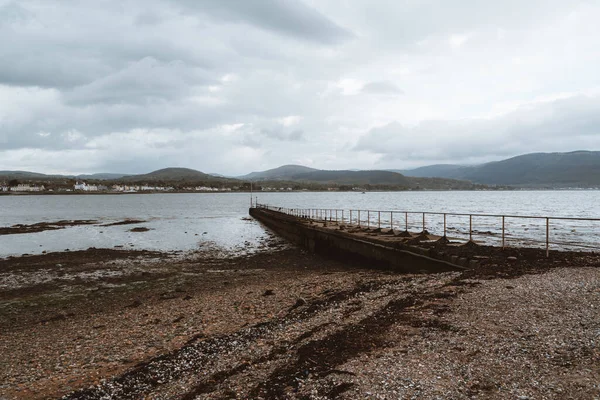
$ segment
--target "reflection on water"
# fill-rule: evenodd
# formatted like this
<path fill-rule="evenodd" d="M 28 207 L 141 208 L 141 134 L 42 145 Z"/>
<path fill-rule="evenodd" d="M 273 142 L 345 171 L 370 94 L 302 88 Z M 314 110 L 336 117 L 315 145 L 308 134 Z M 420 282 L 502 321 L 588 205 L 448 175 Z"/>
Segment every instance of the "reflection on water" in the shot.
<path fill-rule="evenodd" d="M 251 251 L 256 250 L 267 234 L 260 224 L 248 218 L 249 194 L 237 193 L 209 193 L 201 194 L 66 195 L 0 196 L 0 226 L 79 219 L 98 219 L 98 225 L 70 227 L 60 230 L 26 234 L 0 236 L 0 257 L 46 251 L 76 250 L 90 247 L 105 248 L 120 246 L 125 248 L 159 250 L 200 250 L 204 247 L 215 246 L 234 251 Z M 579 217 L 599 217 L 596 207 L 600 199 L 600 191 L 538 191 L 482 192 L 398 192 L 340 193 L 330 192 L 258 193 L 258 202 L 293 208 L 330 208 L 468 213 L 479 213 Z M 571 239 L 574 233 L 579 233 L 594 245 L 600 224 L 578 223 L 564 233 L 559 224 L 552 224 L 553 241 Z M 510 220 L 508 236 L 519 237 L 531 234 L 532 238 L 545 234 L 545 221 L 527 220 Z M 498 235 L 499 219 L 480 219 L 473 221 L 476 234 Z M 448 232 L 454 229 L 457 236 L 464 236 L 468 223 L 457 218 L 448 220 Z M 443 220 L 438 216 L 427 216 L 426 224 L 429 231 L 443 229 Z M 147 222 L 133 225 L 100 226 L 126 219 L 139 219 Z M 409 227 L 414 231 L 422 227 L 422 218 L 416 215 L 409 217 Z M 129 232 L 133 227 L 145 227 L 151 229 L 146 232 Z M 404 223 L 399 215 L 393 219 L 400 226 Z M 383 223 L 390 220 L 387 215 L 382 218 Z"/>

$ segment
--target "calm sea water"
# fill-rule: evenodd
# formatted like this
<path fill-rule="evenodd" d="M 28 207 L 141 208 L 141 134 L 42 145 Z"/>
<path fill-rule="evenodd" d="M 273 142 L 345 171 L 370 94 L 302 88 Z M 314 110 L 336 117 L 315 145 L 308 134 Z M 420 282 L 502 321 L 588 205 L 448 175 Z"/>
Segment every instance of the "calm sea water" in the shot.
<path fill-rule="evenodd" d="M 212 245 L 230 251 L 255 251 L 267 233 L 260 223 L 248 218 L 249 194 L 239 193 L 204 194 L 170 194 L 7 196 L 0 196 L 0 226 L 80 219 L 98 219 L 98 224 L 37 233 L 0 236 L 0 257 L 25 253 L 34 254 L 43 252 L 120 246 L 135 249 L 195 251 Z M 346 193 L 324 192 L 256 193 L 259 202 L 288 208 L 325 208 L 415 211 L 458 213 L 479 213 L 596 218 L 600 217 L 600 191 L 523 191 L 479 192 L 390 192 Z M 589 249 L 596 246 L 600 232 L 600 224 L 585 222 L 568 222 L 552 221 L 552 242 L 583 242 Z M 507 221 L 507 236 L 514 241 L 528 237 L 537 241 L 545 232 L 545 220 L 520 220 L 512 219 Z M 500 226 L 498 218 L 475 218 L 473 228 L 477 237 L 498 237 Z M 448 234 L 464 238 L 468 233 L 468 217 L 449 217 L 447 221 Z M 442 216 L 427 215 L 426 225 L 428 232 L 439 233 L 443 228 Z M 410 230 L 422 230 L 422 217 L 418 214 L 410 214 L 408 224 Z M 100 225 L 128 219 L 143 219 L 145 223 L 107 227 Z M 392 220 L 396 228 L 404 228 L 406 222 L 402 213 L 397 213 Z M 151 231 L 136 233 L 128 231 L 135 226 L 148 227 Z M 381 219 L 383 225 L 391 223 L 388 214 L 384 213 Z M 377 213 L 371 213 L 371 224 L 379 223 Z"/>

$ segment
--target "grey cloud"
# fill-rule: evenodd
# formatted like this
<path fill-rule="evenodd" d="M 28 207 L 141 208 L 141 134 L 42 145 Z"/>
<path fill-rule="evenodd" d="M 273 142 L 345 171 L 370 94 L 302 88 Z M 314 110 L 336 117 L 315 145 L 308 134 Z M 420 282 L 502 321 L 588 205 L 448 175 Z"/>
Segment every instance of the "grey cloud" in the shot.
<path fill-rule="evenodd" d="M 398 122 L 393 122 L 381 127 L 375 128 L 360 138 L 354 149 L 383 155 L 383 163 L 404 163 L 408 161 L 435 162 L 443 161 L 462 162 L 474 158 L 496 158 L 537 151 L 562 151 L 578 149 L 578 143 L 589 145 L 589 140 L 585 137 L 593 137 L 596 146 L 600 146 L 600 97 L 591 97 L 577 96 L 575 97 L 527 106 L 505 115 L 490 119 L 454 120 L 437 120 L 424 121 L 415 126 L 405 126 Z"/>
<path fill-rule="evenodd" d="M 32 15 L 27 9 L 23 7 L 15 1 L 9 1 L 9 2 L 0 6 L 0 26 L 7 25 L 14 23 L 18 23 L 26 20 L 32 17 Z"/>
<path fill-rule="evenodd" d="M 305 139 L 304 135 L 304 131 L 299 129 L 287 130 L 286 129 L 277 127 L 277 128 L 266 129 L 262 129 L 261 133 L 265 138 L 274 139 L 282 141 L 290 141 L 292 142 L 297 141 L 301 141 Z"/>
<path fill-rule="evenodd" d="M 65 102 L 70 103 L 82 104 L 101 103 L 145 103 L 152 100 L 171 99 L 186 96 L 194 86 L 206 85 L 211 82 L 203 72 L 188 67 L 182 62 L 163 63 L 151 58 L 145 58 L 129 65 L 125 68 L 86 85 L 77 87 L 70 91 L 65 93 Z"/>
<path fill-rule="evenodd" d="M 153 26 L 158 24 L 163 21 L 163 18 L 159 15 L 158 14 L 151 11 L 146 10 L 138 14 L 135 18 L 135 24 L 138 25 L 143 26 L 148 25 Z"/>
<path fill-rule="evenodd" d="M 103 73 L 107 72 L 107 69 L 93 61 L 84 59 L 71 58 L 67 59 L 56 59 L 50 54 L 32 54 L 25 56 L 22 54 L 0 52 L 0 83 L 13 86 L 22 86 L 57 87 L 61 88 L 77 86 L 88 82 Z M 40 69 L 40 65 L 45 66 Z"/>
<path fill-rule="evenodd" d="M 295 38 L 326 44 L 333 44 L 354 36 L 351 32 L 341 27 L 321 13 L 297 0 L 229 0 L 225 1 L 217 0 L 177 0 L 180 4 L 197 11 L 208 14 L 226 21 L 237 22 L 244 22 L 262 29 L 268 30 Z"/>
<path fill-rule="evenodd" d="M 451 3 L 439 0 L 354 1 L 341 8 L 338 0 L 182 0 L 72 1 L 46 5 L 43 1 L 1 1 L 0 31 L 0 169 L 17 169 L 21 166 L 38 165 L 41 171 L 56 165 L 75 168 L 82 162 L 87 167 L 126 172 L 176 164 L 226 173 L 241 173 L 260 164 L 270 167 L 293 160 L 327 168 L 399 167 L 406 161 L 423 164 L 431 160 L 460 161 L 481 157 L 510 156 L 526 152 L 600 148 L 598 97 L 575 97 L 579 93 L 600 93 L 600 81 L 597 76 L 600 6 L 595 2 L 541 0 L 488 3 L 466 0 Z M 468 35 L 465 45 L 452 47 L 451 35 Z M 530 104 L 515 112 L 485 120 L 480 116 L 500 115 L 520 104 Z M 572 98 L 539 104 L 539 99 L 564 97 L 567 92 Z M 281 121 L 294 116 L 303 116 L 297 121 Z M 243 124 L 243 128 L 229 130 L 234 124 Z"/>
<path fill-rule="evenodd" d="M 405 93 L 393 83 L 388 81 L 374 81 L 366 84 L 362 87 L 361 92 L 364 93 L 370 94 L 393 95 L 399 95 Z"/>
<path fill-rule="evenodd" d="M 165 63 L 181 61 L 192 67 L 210 70 L 215 68 L 215 62 L 232 57 L 233 51 L 212 44 L 212 42 L 179 40 L 181 35 L 173 24 L 162 27 L 159 35 L 150 24 L 172 19 L 167 10 L 154 10 L 152 0 L 148 0 L 146 10 L 140 13 L 133 2 L 123 5 L 122 14 L 111 15 L 109 7 L 96 12 L 94 3 L 83 1 L 71 5 L 69 14 L 60 12 L 59 8 L 48 10 L 39 10 L 34 2 L 8 3 L 0 12 L 0 36 L 2 40 L 0 47 L 0 84 L 16 86 L 29 86 L 67 88 L 88 84 L 124 68 L 129 64 L 145 58 L 152 58 Z M 14 11 L 3 14 L 6 8 Z"/>

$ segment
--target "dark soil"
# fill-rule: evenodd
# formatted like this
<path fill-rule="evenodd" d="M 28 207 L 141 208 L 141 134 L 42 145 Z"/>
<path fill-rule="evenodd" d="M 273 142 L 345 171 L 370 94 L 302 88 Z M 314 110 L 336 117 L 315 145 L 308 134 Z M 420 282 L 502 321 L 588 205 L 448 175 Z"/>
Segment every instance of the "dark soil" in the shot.
<path fill-rule="evenodd" d="M 141 257 L 149 258 L 154 257 L 164 257 L 166 253 L 144 250 L 124 250 L 104 249 L 90 248 L 86 250 L 63 252 L 54 252 L 38 255 L 31 255 L 15 257 L 11 256 L 0 260 L 0 271 L 5 272 L 21 270 L 35 270 L 39 269 L 63 267 L 68 268 L 72 266 L 79 266 L 91 263 L 97 264 L 115 260 L 126 259 L 135 259 Z"/>
<path fill-rule="evenodd" d="M 131 232 L 146 232 L 150 230 L 149 228 L 145 227 L 136 227 L 129 230 Z"/>
<path fill-rule="evenodd" d="M 366 398 L 357 382 L 375 372 L 379 382 L 387 376 L 389 366 L 376 371 L 368 363 L 390 356 L 396 366 L 412 360 L 404 355 L 416 351 L 424 377 L 440 360 L 426 364 L 427 354 L 448 354 L 455 372 L 482 357 L 463 358 L 469 343 L 451 346 L 449 340 L 458 341 L 466 331 L 453 318 L 454 302 L 498 279 L 511 278 L 489 297 L 506 296 L 507 313 L 529 305 L 525 302 L 515 304 L 511 295 L 523 285 L 519 277 L 530 273 L 538 276 L 555 268 L 600 267 L 600 255 L 587 253 L 551 252 L 548 259 L 544 250 L 508 248 L 504 250 L 487 246 L 422 243 L 418 246 L 479 261 L 477 268 L 440 274 L 405 275 L 353 267 L 295 249 L 222 259 L 207 254 L 184 257 L 153 252 L 99 249 L 0 259 L 0 270 L 17 275 L 59 273 L 53 280 L 0 292 L 7 305 L 0 312 L 0 335 L 9 338 L 2 350 L 10 361 L 0 376 L 0 394 L 12 398 L 55 398 L 63 395 L 69 399 L 168 398 L 262 398 L 267 399 Z M 462 398 L 457 393 L 481 393 L 496 387 L 482 380 L 451 383 L 458 390 L 440 398 Z M 546 374 L 546 345 L 528 338 L 533 362 L 525 367 Z M 574 375 L 588 374 L 594 355 L 587 357 L 590 365 L 560 367 Z M 474 354 L 483 352 L 505 337 L 490 328 L 488 347 L 471 349 Z M 572 398 L 585 398 L 594 388 L 581 382 L 581 393 Z M 503 381 L 505 372 L 488 373 L 491 380 Z M 406 396 L 383 391 L 384 398 L 412 398 Z M 579 346 L 567 351 L 570 357 L 577 353 Z M 591 318 L 581 320 L 581 324 L 595 324 Z M 562 382 L 561 371 L 552 373 Z"/>
<path fill-rule="evenodd" d="M 438 255 L 449 254 L 473 260 L 477 260 L 478 266 L 463 273 L 465 277 L 483 279 L 517 277 L 525 274 L 542 273 L 554 268 L 567 265 L 571 267 L 587 266 L 600 267 L 600 254 L 595 252 L 557 251 L 551 250 L 547 258 L 545 249 L 507 247 L 503 249 L 498 247 L 475 244 L 471 242 L 461 245 L 454 243 L 446 243 L 442 241 L 431 243 L 419 243 L 419 247 L 429 248 L 432 255 Z"/>
<path fill-rule="evenodd" d="M 100 225 L 106 227 L 112 226 L 116 226 L 125 225 L 143 223 L 148 221 L 143 220 L 133 219 L 127 219 L 122 221 L 106 224 Z"/>
<path fill-rule="evenodd" d="M 95 224 L 99 221 L 93 220 L 60 220 L 62 221 L 50 222 L 42 222 L 34 224 L 28 225 L 20 224 L 14 225 L 10 227 L 0 227 L 0 235 L 20 234 L 42 232 L 42 231 L 63 229 L 70 226 L 87 225 Z"/>

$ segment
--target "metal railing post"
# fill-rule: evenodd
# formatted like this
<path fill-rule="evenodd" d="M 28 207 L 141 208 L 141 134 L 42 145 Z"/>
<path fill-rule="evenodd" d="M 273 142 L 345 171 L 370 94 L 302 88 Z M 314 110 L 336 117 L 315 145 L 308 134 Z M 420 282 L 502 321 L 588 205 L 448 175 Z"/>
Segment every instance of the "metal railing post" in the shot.
<path fill-rule="evenodd" d="M 381 213 L 382 212 L 378 211 L 378 229 L 381 229 Z"/>
<path fill-rule="evenodd" d="M 409 232 L 408 231 L 408 212 L 405 212 L 405 231 Z"/>
<path fill-rule="evenodd" d="M 472 241 L 472 215 L 469 215 L 469 241 Z"/>
<path fill-rule="evenodd" d="M 341 213 L 341 221 L 343 225 L 344 223 L 344 211 L 342 208 Z"/>
<path fill-rule="evenodd" d="M 505 247 L 505 216 L 502 216 L 502 248 L 504 251 Z"/>
<path fill-rule="evenodd" d="M 425 214 L 423 211 L 422 220 L 422 229 L 423 227 L 422 231 L 424 234 L 425 230 Z"/>
<path fill-rule="evenodd" d="M 393 212 L 390 212 L 390 230 L 393 231 Z"/>
<path fill-rule="evenodd" d="M 445 212 L 443 216 L 444 220 L 444 227 L 443 236 L 445 237 L 447 236 L 446 231 L 447 233 L 447 222 L 446 224 L 447 217 Z"/>
<path fill-rule="evenodd" d="M 357 210 L 358 214 L 358 219 L 357 224 L 358 222 L 358 227 L 362 226 L 361 225 L 360 216 L 360 210 Z"/>
<path fill-rule="evenodd" d="M 367 210 L 367 217 L 368 215 L 367 222 L 367 227 L 369 230 L 370 226 L 370 210 Z"/>
<path fill-rule="evenodd" d="M 352 210 L 349 210 L 349 223 L 351 226 L 352 222 Z"/>
<path fill-rule="evenodd" d="M 546 256 L 548 259 L 549 255 L 549 217 L 546 217 Z"/>

